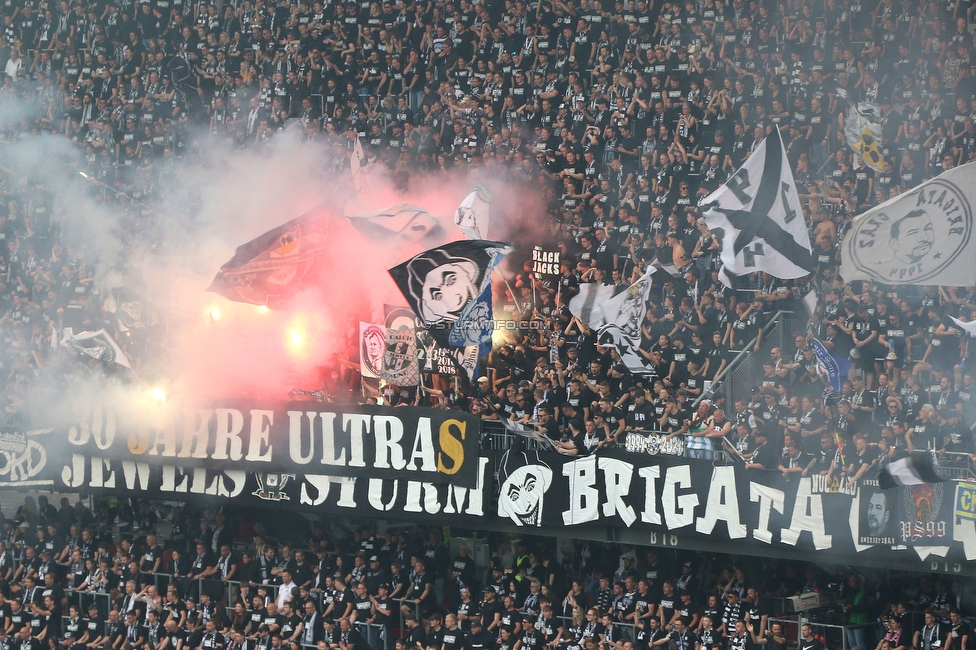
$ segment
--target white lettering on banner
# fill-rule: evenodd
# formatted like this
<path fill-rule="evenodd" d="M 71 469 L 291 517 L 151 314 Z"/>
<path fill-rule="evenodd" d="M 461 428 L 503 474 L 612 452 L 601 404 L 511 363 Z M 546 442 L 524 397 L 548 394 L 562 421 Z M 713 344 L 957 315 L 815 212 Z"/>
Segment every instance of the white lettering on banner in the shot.
<path fill-rule="evenodd" d="M 402 470 L 406 464 L 402 449 L 399 444 L 403 437 L 403 426 L 399 418 L 391 416 L 376 416 L 374 419 L 375 459 L 373 467 L 381 469 L 386 469 L 391 467 L 396 470 Z"/>
<path fill-rule="evenodd" d="M 356 507 L 354 495 L 355 481 L 347 478 L 340 478 L 322 475 L 304 475 L 300 491 L 300 503 L 304 505 L 317 506 L 324 503 L 330 492 L 330 486 L 334 483 L 338 483 L 340 487 L 337 505 L 341 507 L 352 508 Z M 315 496 L 312 496 L 307 487 L 315 488 Z"/>
<path fill-rule="evenodd" d="M 569 501 L 569 509 L 562 513 L 564 525 L 575 525 L 597 520 L 599 516 L 598 508 L 599 498 L 599 493 L 595 486 L 597 473 L 595 456 L 590 456 L 564 464 L 562 474 L 569 479 L 570 494 Z"/>
<path fill-rule="evenodd" d="M 604 475 L 606 501 L 602 507 L 604 517 L 611 517 L 618 514 L 626 527 L 630 527 L 636 518 L 633 508 L 626 504 L 622 498 L 628 496 L 633 470 L 632 464 L 611 458 L 599 458 L 599 466 Z"/>
<path fill-rule="evenodd" d="M 272 449 L 270 443 L 270 433 L 274 420 L 274 410 L 251 409 L 251 423 L 248 450 L 245 460 L 252 462 L 272 462 Z M 267 419 L 267 426 L 264 425 Z"/>
<path fill-rule="evenodd" d="M 175 466 L 165 465 L 163 469 L 162 481 L 160 491 L 165 492 L 178 492 L 183 493 L 187 492 L 189 483 L 189 478 L 183 471 L 183 469 Z"/>
<path fill-rule="evenodd" d="M 107 449 L 113 444 L 116 431 L 116 421 L 114 408 L 98 400 L 93 404 L 87 399 L 76 399 L 72 403 L 77 426 L 71 426 L 68 430 L 68 443 L 75 445 L 86 445 L 91 439 L 101 451 Z"/>
<path fill-rule="evenodd" d="M 694 511 L 699 502 L 697 494 L 687 494 L 676 497 L 676 488 L 691 488 L 691 471 L 688 465 L 669 467 L 666 473 L 663 494 L 663 503 L 665 524 L 670 531 L 675 529 L 690 525 L 694 522 Z"/>
<path fill-rule="evenodd" d="M 741 522 L 735 480 L 734 467 L 714 467 L 706 503 L 705 516 L 696 520 L 696 528 L 697 532 L 710 535 L 719 519 L 725 521 L 730 539 L 736 539 L 745 538 L 747 531 L 746 526 Z"/>
<path fill-rule="evenodd" d="M 781 540 L 788 545 L 795 546 L 802 532 L 806 531 L 810 532 L 813 538 L 814 546 L 818 551 L 830 548 L 832 543 L 832 536 L 825 533 L 823 506 L 821 494 L 812 494 L 812 483 L 810 477 L 800 479 L 795 497 L 790 527 L 781 530 Z"/>
<path fill-rule="evenodd" d="M 149 477 L 150 467 L 148 463 L 136 463 L 129 461 L 123 461 L 122 464 L 123 475 L 127 489 L 131 490 L 135 489 L 137 479 L 138 481 L 139 489 L 146 492 L 149 488 Z"/>
<path fill-rule="evenodd" d="M 321 463 L 325 465 L 342 465 L 345 463 L 346 453 L 345 448 L 341 449 L 339 455 L 336 455 L 335 448 L 335 422 L 336 414 L 328 412 L 320 414 L 322 437 L 322 454 Z M 310 452 L 314 456 L 314 424 L 315 418 L 313 413 L 309 412 L 308 415 L 310 423 Z"/>
<path fill-rule="evenodd" d="M 343 430 L 348 432 L 350 437 L 350 449 L 351 449 L 349 466 L 363 468 L 366 466 L 364 458 L 363 439 L 364 434 L 370 429 L 371 416 L 362 414 L 345 414 L 343 424 Z"/>
<path fill-rule="evenodd" d="M 432 514 L 438 514 L 441 508 L 437 498 L 437 489 L 433 484 L 422 482 L 412 481 L 408 481 L 406 488 L 406 502 L 404 506 L 404 512 L 410 512 Z M 423 503 L 420 502 L 423 497 Z"/>
<path fill-rule="evenodd" d="M 111 470 L 111 464 L 109 459 L 93 459 L 91 466 L 91 479 L 89 483 L 90 487 L 96 489 L 111 489 L 116 487 L 115 472 Z M 104 475 L 104 470 L 108 470 L 108 475 Z"/>
<path fill-rule="evenodd" d="M 209 433 L 209 419 L 215 412 L 211 409 L 192 410 L 188 408 L 185 412 L 185 424 L 183 432 L 183 445 L 177 457 L 182 458 L 195 458 L 202 459 L 207 457 L 207 452 Z"/>
<path fill-rule="evenodd" d="M 638 470 L 638 475 L 644 479 L 646 483 L 644 493 L 644 505 L 641 515 L 641 522 L 646 523 L 661 525 L 662 521 L 661 516 L 657 510 L 656 481 L 660 476 L 660 466 L 652 466 L 650 467 L 643 467 Z"/>
<path fill-rule="evenodd" d="M 421 471 L 434 471 L 436 466 L 430 418 L 422 417 L 418 419 L 417 434 L 413 446 L 410 459 L 406 467 L 409 471 L 415 471 L 418 466 L 413 462 L 417 459 L 422 460 Z"/>
<path fill-rule="evenodd" d="M 475 516 L 483 516 L 484 492 L 484 479 L 489 458 L 480 457 L 479 461 L 476 487 L 472 489 L 454 486 L 453 484 L 448 484 L 447 489 L 446 503 L 444 509 L 444 514 L 465 514 Z"/>
<path fill-rule="evenodd" d="M 156 490 L 151 481 L 151 467 L 149 463 L 122 461 L 116 466 L 111 459 L 100 457 L 87 457 L 81 454 L 72 454 L 71 463 L 62 467 L 61 480 L 65 488 L 110 489 L 121 487 L 116 479 L 117 473 L 116 467 L 120 467 L 124 486 L 131 491 L 144 491 Z M 248 473 L 242 470 L 208 470 L 200 467 L 186 469 L 180 466 L 161 465 L 162 479 L 158 489 L 158 493 L 187 493 L 232 498 L 239 496 L 245 486 Z M 89 471 L 91 479 L 86 482 Z"/>
<path fill-rule="evenodd" d="M 243 443 L 240 436 L 244 428 L 244 415 L 238 409 L 215 409 L 217 426 L 215 433 L 215 446 L 212 458 L 216 460 L 228 460 L 239 461 L 243 456 Z"/>
<path fill-rule="evenodd" d="M 368 484 L 367 497 L 370 504 L 374 509 L 383 512 L 390 511 L 393 507 L 396 501 L 399 490 L 399 481 L 393 480 L 392 494 L 389 503 L 383 503 L 383 491 L 384 481 L 381 479 L 369 479 Z"/>
<path fill-rule="evenodd" d="M 365 474 L 369 469 L 389 470 L 402 473 L 421 472 L 442 478 L 458 474 L 466 479 L 465 485 L 472 489 L 476 478 L 465 463 L 466 454 L 472 455 L 471 464 L 477 463 L 470 448 L 477 439 L 477 431 L 468 431 L 474 422 L 465 417 L 421 416 L 403 409 L 404 414 L 291 410 L 276 414 L 272 409 L 204 408 L 158 408 L 137 415 L 128 413 L 133 419 L 125 421 L 124 451 L 116 446 L 116 409 L 109 403 L 78 399 L 73 402 L 72 424 L 61 431 L 69 445 L 80 447 L 96 446 L 101 450 L 119 449 L 118 460 L 144 461 L 150 456 L 173 458 L 270 464 L 276 462 L 286 470 L 305 465 L 346 468 L 351 475 Z M 282 450 L 276 457 L 274 443 Z"/>
<path fill-rule="evenodd" d="M 785 495 L 783 491 L 754 482 L 750 482 L 750 501 L 759 503 L 759 524 L 753 532 L 753 538 L 768 544 L 772 544 L 772 533 L 768 528 L 772 509 L 780 514 L 784 514 L 785 504 Z"/>
<path fill-rule="evenodd" d="M 317 413 L 308 411 L 307 415 L 309 419 L 309 431 L 307 440 L 308 446 L 308 452 L 306 456 L 302 451 L 306 439 L 303 434 L 302 418 L 305 414 L 300 411 L 288 411 L 289 421 L 289 449 L 292 461 L 299 465 L 303 465 L 307 464 L 311 461 L 314 454 L 314 447 L 312 440 L 314 433 L 314 424 Z"/>

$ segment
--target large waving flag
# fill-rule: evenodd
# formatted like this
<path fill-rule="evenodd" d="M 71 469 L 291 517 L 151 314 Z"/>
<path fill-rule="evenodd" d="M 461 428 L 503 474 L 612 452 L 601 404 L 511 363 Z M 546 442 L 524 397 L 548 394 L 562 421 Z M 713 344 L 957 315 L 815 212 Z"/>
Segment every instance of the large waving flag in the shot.
<path fill-rule="evenodd" d="M 976 163 L 970 163 L 952 169 L 906 193 L 897 196 L 857 217 L 842 242 L 841 272 L 845 281 L 864 279 L 889 284 L 968 286 L 976 285 L 976 240 L 973 236 L 973 209 L 976 204 Z"/>
<path fill-rule="evenodd" d="M 399 246 L 407 246 L 415 244 L 430 246 L 442 242 L 446 233 L 436 218 L 424 208 L 410 203 L 400 203 L 381 210 L 347 215 L 350 222 L 357 230 L 372 241 L 381 244 L 393 244 Z"/>
<path fill-rule="evenodd" d="M 322 216 L 320 210 L 314 213 L 303 215 L 261 235 L 237 248 L 235 256 L 221 267 L 207 291 L 215 292 L 231 300 L 273 308 L 289 301 L 299 291 L 306 287 L 327 247 L 335 244 L 329 239 L 330 227 L 328 217 Z"/>
<path fill-rule="evenodd" d="M 646 371 L 645 359 L 638 351 L 641 340 L 641 325 L 648 306 L 652 282 L 652 276 L 657 269 L 649 264 L 645 274 L 626 289 L 606 302 L 603 308 L 605 323 L 598 332 L 598 339 L 601 345 L 615 347 L 622 361 L 631 372 L 640 373 Z"/>
<path fill-rule="evenodd" d="M 742 275 L 761 270 L 781 279 L 792 279 L 806 276 L 814 270 L 815 265 L 796 187 L 779 131 L 774 129 L 774 134 L 766 137 L 741 167 L 720 187 L 706 198 L 703 204 L 706 224 L 721 244 L 721 261 L 727 273 Z"/>
<path fill-rule="evenodd" d="M 415 313 L 434 339 L 442 346 L 461 347 L 490 343 L 493 330 L 493 320 L 491 286 L 491 271 L 512 248 L 509 244 L 479 240 L 461 240 L 428 250 L 389 270 L 392 277 Z"/>
<path fill-rule="evenodd" d="M 456 211 L 454 217 L 454 222 L 469 239 L 487 239 L 490 219 L 490 195 L 484 187 L 479 186 L 465 198 Z"/>
<path fill-rule="evenodd" d="M 844 381 L 848 374 L 852 365 L 852 362 L 833 353 L 826 348 L 818 339 L 814 339 L 813 348 L 817 359 L 819 372 L 822 380 L 834 391 L 840 393 L 842 389 Z"/>
<path fill-rule="evenodd" d="M 113 338 L 103 329 L 96 331 L 85 331 L 74 334 L 72 328 L 65 328 L 60 342 L 61 346 L 86 355 L 94 359 L 108 363 L 113 363 L 131 369 L 131 365 L 123 351 Z"/>
<path fill-rule="evenodd" d="M 870 167 L 880 172 L 884 172 L 884 161 L 880 150 L 881 144 L 881 126 L 878 105 L 866 102 L 857 102 L 851 104 L 845 119 L 845 135 L 847 142 L 856 153 Z"/>
<path fill-rule="evenodd" d="M 615 286 L 590 282 L 580 285 L 578 294 L 569 301 L 569 311 L 588 327 L 595 330 L 603 326 L 605 322 L 603 308 L 614 296 Z"/>

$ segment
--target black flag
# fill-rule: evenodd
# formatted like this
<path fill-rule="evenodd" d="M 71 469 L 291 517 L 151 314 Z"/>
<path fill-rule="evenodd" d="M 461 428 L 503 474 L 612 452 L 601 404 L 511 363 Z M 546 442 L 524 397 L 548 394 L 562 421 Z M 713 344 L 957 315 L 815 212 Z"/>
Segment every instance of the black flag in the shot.
<path fill-rule="evenodd" d="M 286 302 L 307 285 L 307 281 L 313 274 L 329 240 L 330 221 L 317 210 L 314 215 L 306 214 L 275 228 L 240 246 L 233 257 L 221 267 L 207 291 L 215 292 L 231 300 L 274 308 Z"/>
<path fill-rule="evenodd" d="M 447 347 L 462 347 L 490 342 L 492 327 L 491 287 L 490 278 L 491 270 L 511 248 L 508 244 L 478 240 L 464 240 L 450 243 L 424 252 L 389 270 L 392 277 L 423 325 L 440 345 Z"/>

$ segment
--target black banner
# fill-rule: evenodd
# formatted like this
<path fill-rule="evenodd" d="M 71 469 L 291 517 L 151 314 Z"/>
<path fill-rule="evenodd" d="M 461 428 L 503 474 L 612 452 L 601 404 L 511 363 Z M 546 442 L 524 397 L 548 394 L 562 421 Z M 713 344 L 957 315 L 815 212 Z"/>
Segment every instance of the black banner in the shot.
<path fill-rule="evenodd" d="M 497 515 L 520 527 L 567 527 L 592 525 L 661 530 L 684 537 L 697 535 L 733 541 L 751 547 L 750 554 L 762 554 L 762 547 L 788 547 L 856 561 L 858 554 L 891 553 L 899 547 L 907 559 L 925 559 L 930 552 L 942 557 L 976 557 L 976 537 L 970 532 L 952 529 L 952 483 L 880 492 L 875 485 L 842 484 L 821 475 L 786 478 L 781 473 L 763 470 L 745 470 L 740 466 L 715 466 L 708 461 L 629 453 L 619 449 L 577 459 L 549 452 L 508 452 L 502 460 L 499 475 Z M 912 541 L 899 533 L 903 530 L 916 535 L 915 545 L 946 548 L 933 550 L 904 550 Z M 906 511 L 919 513 L 915 522 L 905 523 Z M 875 511 L 879 521 L 873 521 L 873 534 L 869 534 L 869 515 Z M 944 485 L 943 496 L 934 495 Z"/>
<path fill-rule="evenodd" d="M 73 455 L 216 469 L 231 466 L 249 472 L 286 472 L 390 479 L 401 478 L 473 488 L 476 484 L 481 420 L 468 414 L 437 409 L 349 406 L 308 402 L 268 402 L 237 400 L 204 407 L 170 407 L 166 405 L 96 402 L 78 398 L 71 421 L 55 428 L 55 435 L 46 437 L 48 462 L 69 464 L 66 459 Z"/>
<path fill-rule="evenodd" d="M 425 518 L 435 515 L 441 520 L 470 524 L 484 519 L 486 500 L 486 482 L 489 460 L 473 458 L 471 464 L 476 481 L 472 488 L 412 480 L 332 476 L 316 474 L 249 472 L 240 469 L 190 468 L 175 464 L 111 460 L 105 457 L 74 454 L 62 467 L 52 489 L 59 491 L 105 492 L 141 497 L 184 499 L 192 496 L 234 500 L 236 505 L 269 506 L 302 509 L 314 508 L 318 511 L 362 517 L 395 515 L 398 519 Z"/>
<path fill-rule="evenodd" d="M 953 510 L 955 495 L 955 483 L 943 483 L 903 486 L 891 491 L 898 501 L 897 539 L 899 544 L 930 546 L 948 544 L 952 538 Z"/>
<path fill-rule="evenodd" d="M 532 267 L 533 273 L 544 276 L 554 276 L 559 275 L 560 271 L 561 253 L 559 250 L 545 250 L 540 246 L 535 246 L 532 252 Z"/>

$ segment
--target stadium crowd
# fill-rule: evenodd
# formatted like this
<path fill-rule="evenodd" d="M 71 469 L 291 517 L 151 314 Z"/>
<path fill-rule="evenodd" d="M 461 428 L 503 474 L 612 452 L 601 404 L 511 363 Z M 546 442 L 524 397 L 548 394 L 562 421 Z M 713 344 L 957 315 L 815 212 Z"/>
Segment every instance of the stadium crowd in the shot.
<path fill-rule="evenodd" d="M 578 650 L 723 649 L 787 648 L 787 637 L 805 647 L 842 647 L 817 625 L 787 628 L 782 598 L 817 591 L 826 605 L 817 616 L 850 626 L 851 645 L 884 649 L 959 650 L 972 641 L 971 627 L 962 619 L 976 614 L 974 584 L 957 578 L 876 571 L 861 574 L 844 567 L 831 572 L 810 564 L 589 542 L 568 543 L 556 550 L 549 539 L 489 536 L 489 566 L 477 566 L 469 540 L 462 539 L 452 555 L 439 529 L 376 532 L 370 525 L 343 527 L 312 520 L 286 538 L 287 527 L 275 526 L 276 539 L 260 521 L 243 521 L 223 511 L 212 513 L 147 501 L 99 501 L 94 511 L 63 498 L 59 509 L 42 497 L 28 497 L 14 516 L 3 518 L 0 552 L 0 647 L 12 650 L 182 650 L 311 650 L 518 650 L 524 648 Z"/>
<path fill-rule="evenodd" d="M 61 139 L 72 153 L 58 161 L 88 175 L 90 194 L 117 219 L 124 243 L 153 242 L 161 208 L 185 197 L 187 181 L 238 150 L 261 151 L 276 139 L 293 138 L 321 151 L 323 171 L 346 174 L 356 140 L 402 184 L 417 174 L 496 168 L 543 193 L 550 247 L 561 252 L 560 274 L 539 277 L 528 261 L 511 289 L 494 300 L 498 313 L 530 324 L 491 351 L 474 383 L 424 378 L 424 390 L 378 385 L 370 399 L 458 408 L 535 427 L 568 454 L 590 454 L 637 429 L 684 438 L 689 454 L 731 448 L 750 470 L 860 478 L 915 448 L 963 458 L 974 452 L 976 359 L 950 317 L 972 319 L 974 289 L 845 283 L 839 275 L 839 243 L 854 216 L 976 155 L 976 65 L 970 3 L 909 0 L 614 2 L 596 0 L 331 2 L 64 0 L 2 0 L 0 148 L 43 135 Z M 253 650 L 317 644 L 321 650 L 366 650 L 363 620 L 397 631 L 396 650 L 600 650 L 783 647 L 785 630 L 768 621 L 769 599 L 831 586 L 845 622 L 867 626 L 858 641 L 883 649 L 964 650 L 971 633 L 958 616 L 976 614 L 963 582 L 824 573 L 806 565 L 704 556 L 583 543 L 556 557 L 545 545 L 499 546 L 487 578 L 464 553 L 452 560 L 441 542 L 363 532 L 333 540 L 314 528 L 291 546 L 263 535 L 239 554 L 227 521 L 174 515 L 172 534 L 160 548 L 153 507 L 113 507 L 30 506 L 4 522 L 0 558 L 0 642 L 13 650 L 108 645 L 115 650 Z M 82 232 L 41 163 L 31 170 L 0 168 L 0 349 L 4 380 L 2 428 L 17 431 L 34 390 L 56 390 L 100 364 L 51 345 L 51 331 L 107 329 L 138 365 L 142 350 L 160 345 L 162 331 L 123 332 L 107 301 L 109 289 L 97 275 L 97 233 Z M 810 278 L 789 282 L 758 273 L 734 291 L 718 282 L 718 244 L 701 219 L 700 205 L 775 128 L 781 132 L 800 193 L 818 268 Z M 662 267 L 642 327 L 647 373 L 635 376 L 567 309 L 582 282 L 627 286 L 655 259 Z M 788 349 L 773 349 L 758 385 L 729 404 L 708 389 L 737 352 L 760 349 L 762 327 L 777 310 L 800 312 L 810 289 L 817 289 L 817 306 Z M 847 145 L 842 129 L 847 107 L 856 100 L 879 105 L 884 173 L 871 170 Z M 811 345 L 813 337 L 855 364 L 837 404 L 826 405 Z M 321 387 L 326 400 L 361 401 L 359 376 L 340 367 Z M 227 603 L 219 582 L 249 583 Z M 803 650 L 819 648 L 814 632 L 804 631 Z M 930 608 L 923 624 L 902 613 Z M 77 599 L 76 591 L 112 595 Z"/>
<path fill-rule="evenodd" d="M 562 252 L 559 276 L 539 276 L 526 264 L 511 293 L 496 298 L 497 312 L 530 325 L 488 354 L 476 382 L 445 382 L 425 375 L 425 391 L 385 385 L 368 399 L 463 408 L 537 427 L 569 453 L 589 453 L 640 428 L 684 437 L 690 451 L 733 447 L 751 468 L 857 477 L 914 448 L 964 455 L 973 451 L 975 357 L 949 317 L 971 318 L 971 289 L 844 283 L 838 272 L 838 245 L 852 216 L 976 155 L 976 63 L 968 3 L 830 0 L 820 3 L 706 0 L 702 2 L 469 2 L 194 3 L 187 0 L 46 2 L 7 0 L 2 7 L 0 135 L 7 144 L 49 133 L 73 145 L 64 163 L 89 175 L 89 190 L 105 210 L 117 213 L 123 243 L 153 241 L 159 207 L 182 198 L 183 181 L 237 148 L 260 150 L 271 138 L 296 138 L 320 149 L 328 173 L 347 171 L 354 142 L 362 140 L 371 164 L 384 165 L 400 181 L 440 170 L 497 167 L 544 193 L 551 246 Z M 52 177 L 4 167 L 0 254 L 5 420 L 14 429 L 34 385 L 51 390 L 90 370 L 72 353 L 49 346 L 51 331 L 106 329 L 138 363 L 141 348 L 159 346 L 159 331 L 121 332 L 96 273 L 98 248 L 71 218 Z M 781 132 L 799 188 L 818 269 L 810 278 L 787 282 L 758 273 L 735 292 L 718 283 L 718 243 L 702 222 L 699 206 L 774 128 Z M 672 273 L 659 273 L 642 328 L 647 374 L 633 375 L 568 311 L 567 302 L 586 281 L 626 286 L 653 260 Z M 815 287 L 820 301 L 793 347 L 773 351 L 760 386 L 726 405 L 720 397 L 692 406 L 735 354 L 750 345 L 774 310 L 793 309 Z M 874 172 L 846 145 L 842 125 L 849 102 L 864 100 L 879 105 L 885 172 Z M 838 406 L 824 405 L 810 345 L 814 335 L 841 357 L 859 357 Z M 323 382 L 322 394 L 335 401 L 361 399 L 359 377 L 347 369 Z"/>

